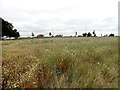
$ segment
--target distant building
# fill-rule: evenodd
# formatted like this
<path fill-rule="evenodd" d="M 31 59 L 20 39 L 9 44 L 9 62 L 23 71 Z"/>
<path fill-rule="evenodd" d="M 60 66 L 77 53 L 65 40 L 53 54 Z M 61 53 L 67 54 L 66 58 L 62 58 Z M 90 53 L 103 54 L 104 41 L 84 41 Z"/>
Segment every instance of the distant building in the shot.
<path fill-rule="evenodd" d="M 57 35 L 54 37 L 63 37 L 63 35 Z"/>
<path fill-rule="evenodd" d="M 37 34 L 37 38 L 44 38 L 44 35 L 43 34 L 39 34 L 38 36 Z"/>

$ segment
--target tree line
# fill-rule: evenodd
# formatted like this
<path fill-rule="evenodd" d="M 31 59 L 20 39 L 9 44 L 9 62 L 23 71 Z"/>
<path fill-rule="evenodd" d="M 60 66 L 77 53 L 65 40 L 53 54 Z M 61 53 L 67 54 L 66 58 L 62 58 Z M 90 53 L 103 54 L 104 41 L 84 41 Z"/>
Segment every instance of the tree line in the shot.
<path fill-rule="evenodd" d="M 89 33 L 83 33 L 82 35 L 78 35 L 76 31 L 75 34 L 74 38 L 75 37 L 97 37 L 95 30 L 94 29 L 92 33 L 88 32 Z M 54 36 L 54 34 L 53 36 L 51 32 L 49 32 L 49 37 L 63 37 L 63 34 L 59 34 Z M 107 36 L 112 37 L 116 36 L 115 35 L 111 33 L 112 34 L 107 35 L 107 34 L 102 37 L 107 37 Z M 44 35 L 42 34 L 40 34 L 36 37 L 44 37 Z M 33 31 L 31 36 L 34 37 L 34 34 Z M 74 36 L 70 36 L 68 37 L 72 37 Z M 102 36 L 102 34 L 100 35 Z"/>
<path fill-rule="evenodd" d="M 92 33 L 88 32 L 89 33 L 83 33 L 82 35 L 78 35 L 76 31 L 75 34 L 75 36 L 66 36 L 69 37 L 97 37 L 95 30 L 94 29 Z M 63 34 L 58 34 L 54 36 L 54 34 L 53 36 L 51 32 L 49 32 L 49 37 L 64 37 Z M 107 34 L 103 36 L 102 35 L 101 33 L 102 38 L 103 37 L 108 37 L 106 36 L 110 37 L 114 37 L 115 35 L 111 33 L 112 34 L 107 35 Z M 37 38 L 43 38 L 45 36 L 43 34 L 39 34 L 38 36 L 37 34 Z M 32 32 L 31 36 L 34 37 L 35 36 L 33 32 Z"/>
<path fill-rule="evenodd" d="M 18 29 L 14 29 L 14 25 L 13 27 L 12 23 L 9 22 L 1 18 L 0 18 L 2 22 L 2 37 L 6 36 L 7 37 L 11 37 L 9 38 L 14 37 L 16 40 L 19 36 L 20 38 L 20 35 L 18 31 L 16 30 Z M 93 37 L 91 36 L 97 37 L 95 30 L 94 29 L 92 33 L 88 32 L 89 33 L 83 33 L 82 36 L 81 35 L 77 35 L 77 32 L 75 32 L 75 37 L 78 37 L 76 36 L 81 37 L 83 36 L 84 37 Z M 63 33 L 62 35 L 59 35 L 53 36 L 51 32 L 49 32 L 49 36 L 52 37 L 63 37 Z M 38 35 L 38 37 L 44 37 L 44 35 Z M 110 34 L 109 37 L 114 36 L 114 34 Z M 31 36 L 34 37 L 34 34 L 33 31 Z M 109 35 L 105 35 L 103 36 L 107 36 Z M 92 34 L 93 34 L 93 35 L 92 36 Z M 101 35 L 102 37 L 102 34 Z"/>

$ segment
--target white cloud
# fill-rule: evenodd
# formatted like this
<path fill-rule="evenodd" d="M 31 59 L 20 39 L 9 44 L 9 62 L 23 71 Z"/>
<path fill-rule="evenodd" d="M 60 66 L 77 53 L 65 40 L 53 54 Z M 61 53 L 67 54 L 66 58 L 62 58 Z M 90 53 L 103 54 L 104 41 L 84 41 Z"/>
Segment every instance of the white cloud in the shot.
<path fill-rule="evenodd" d="M 117 34 L 118 29 L 117 31 L 118 8 L 118 1 L 120 0 L 0 0 L 0 13 L 1 11 L 0 16 L 6 20 L 13 23 L 13 25 L 17 28 L 21 35 L 32 35 L 28 33 L 34 32 L 37 34 L 42 33 L 47 35 L 49 31 L 50 31 L 56 34 L 59 33 L 64 33 L 71 35 L 76 31 L 81 34 L 85 31 L 85 26 L 87 31 L 91 31 L 94 29 L 96 29 L 96 34 L 98 31 L 98 34 L 103 33 L 112 32 L 116 34 Z M 22 33 L 25 32 L 24 34 Z"/>

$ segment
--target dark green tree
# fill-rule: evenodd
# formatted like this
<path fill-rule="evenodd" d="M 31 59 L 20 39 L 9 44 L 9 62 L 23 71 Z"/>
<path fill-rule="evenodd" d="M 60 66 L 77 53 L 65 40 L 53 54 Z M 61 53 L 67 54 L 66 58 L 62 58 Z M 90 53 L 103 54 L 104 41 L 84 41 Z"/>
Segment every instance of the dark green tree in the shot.
<path fill-rule="evenodd" d="M 96 34 L 94 29 L 93 32 L 94 37 L 96 37 Z"/>
<path fill-rule="evenodd" d="M 114 37 L 114 34 L 111 33 L 109 36 L 110 37 Z"/>
<path fill-rule="evenodd" d="M 20 37 L 20 35 L 18 31 L 17 33 L 17 29 L 13 29 L 14 27 L 11 22 L 10 24 L 9 22 L 4 20 L 3 18 L 2 20 L 2 36 L 15 37 L 16 38 Z"/>
<path fill-rule="evenodd" d="M 91 37 L 93 35 L 89 32 L 88 31 L 87 37 Z"/>
<path fill-rule="evenodd" d="M 52 34 L 51 33 L 50 31 L 49 34 L 50 38 Z"/>
<path fill-rule="evenodd" d="M 33 31 L 31 36 L 34 37 L 34 34 Z"/>
<path fill-rule="evenodd" d="M 85 37 L 87 36 L 87 33 L 84 33 L 82 34 L 84 38 Z"/>

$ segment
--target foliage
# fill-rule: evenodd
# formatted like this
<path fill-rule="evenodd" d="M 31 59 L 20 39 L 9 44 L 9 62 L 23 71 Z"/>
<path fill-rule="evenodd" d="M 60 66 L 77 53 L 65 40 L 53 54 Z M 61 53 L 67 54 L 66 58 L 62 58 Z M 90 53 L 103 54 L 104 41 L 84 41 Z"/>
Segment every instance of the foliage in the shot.
<path fill-rule="evenodd" d="M 84 33 L 82 34 L 84 38 L 85 37 L 87 36 L 87 33 Z"/>
<path fill-rule="evenodd" d="M 33 31 L 31 36 L 35 36 L 34 35 Z"/>
<path fill-rule="evenodd" d="M 94 29 L 93 34 L 95 38 L 96 36 L 95 30 Z"/>
<path fill-rule="evenodd" d="M 14 27 L 11 22 L 10 24 L 9 22 L 2 19 L 2 36 L 6 36 L 13 37 L 17 38 L 20 37 L 19 32 L 18 33 L 16 28 L 15 30 Z"/>
<path fill-rule="evenodd" d="M 88 31 L 87 37 L 91 37 L 93 35 L 89 32 Z"/>
<path fill-rule="evenodd" d="M 51 34 L 53 33 L 49 32 L 49 36 L 53 35 Z"/>
<path fill-rule="evenodd" d="M 109 37 L 113 36 L 114 38 L 114 34 L 110 34 Z"/>

